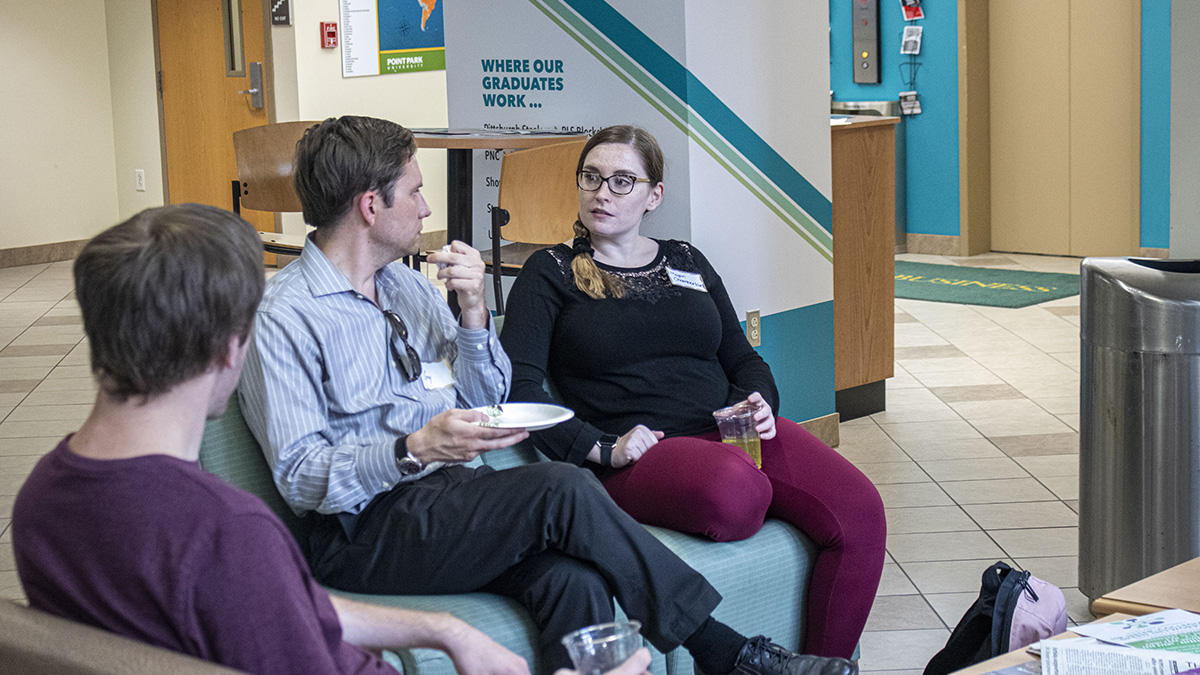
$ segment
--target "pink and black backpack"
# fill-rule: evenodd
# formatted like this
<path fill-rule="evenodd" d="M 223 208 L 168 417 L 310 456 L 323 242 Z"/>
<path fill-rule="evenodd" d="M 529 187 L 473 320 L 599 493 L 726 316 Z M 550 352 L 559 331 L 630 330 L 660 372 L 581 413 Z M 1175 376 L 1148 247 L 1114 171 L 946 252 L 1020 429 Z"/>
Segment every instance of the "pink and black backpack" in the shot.
<path fill-rule="evenodd" d="M 1030 571 L 1016 571 L 1003 562 L 997 562 L 984 572 L 979 597 L 959 621 L 945 647 L 930 660 L 923 675 L 944 675 L 996 656 L 1012 651 L 1065 631 L 1067 627 L 1065 597 L 1058 587 L 1031 575 Z"/>

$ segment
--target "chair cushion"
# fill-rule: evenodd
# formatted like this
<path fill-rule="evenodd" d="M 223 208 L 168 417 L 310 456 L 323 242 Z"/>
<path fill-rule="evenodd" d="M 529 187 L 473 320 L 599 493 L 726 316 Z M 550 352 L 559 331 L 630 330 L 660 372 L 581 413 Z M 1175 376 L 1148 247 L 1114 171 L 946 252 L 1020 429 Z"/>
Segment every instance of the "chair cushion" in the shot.
<path fill-rule="evenodd" d="M 294 514 L 277 490 L 267 462 L 258 443 L 244 421 L 236 392 L 229 400 L 225 413 L 215 420 L 209 420 L 205 428 L 200 451 L 200 464 L 203 469 L 219 476 L 227 482 L 259 497 L 280 518 L 303 548 L 307 545 L 311 522 Z"/>
<path fill-rule="evenodd" d="M 788 649 L 798 649 L 802 641 L 807 585 L 818 549 L 803 534 L 782 521 L 768 520 L 759 532 L 744 541 L 720 543 L 657 527 L 646 528 L 709 581 L 724 597 L 713 617 L 748 635 L 765 634 Z M 279 496 L 259 446 L 245 424 L 235 395 L 224 415 L 207 423 L 201 450 L 201 466 L 231 483 L 261 497 L 303 543 L 307 541 L 307 520 L 296 517 Z M 535 664 L 536 630 L 528 613 L 512 600 L 489 594 L 399 596 L 334 593 L 366 602 L 422 610 L 448 612 L 479 628 L 510 650 Z M 454 669 L 448 657 L 437 650 L 418 650 L 383 653 L 386 661 L 413 675 L 453 675 Z M 528 440 L 514 446 L 485 453 L 470 464 L 485 464 L 499 470 L 547 460 Z M 691 655 L 680 648 L 665 656 L 653 649 L 650 671 L 656 675 L 693 675 Z"/>
<path fill-rule="evenodd" d="M 514 653 L 526 659 L 531 665 L 536 663 L 537 630 L 528 612 L 512 599 L 485 593 L 471 593 L 451 595 L 379 595 L 357 594 L 331 590 L 332 594 L 366 603 L 432 612 L 447 612 L 482 630 L 492 639 Z M 397 652 L 399 662 L 405 673 L 454 673 L 453 665 L 448 656 L 441 651 L 429 649 L 416 649 Z"/>

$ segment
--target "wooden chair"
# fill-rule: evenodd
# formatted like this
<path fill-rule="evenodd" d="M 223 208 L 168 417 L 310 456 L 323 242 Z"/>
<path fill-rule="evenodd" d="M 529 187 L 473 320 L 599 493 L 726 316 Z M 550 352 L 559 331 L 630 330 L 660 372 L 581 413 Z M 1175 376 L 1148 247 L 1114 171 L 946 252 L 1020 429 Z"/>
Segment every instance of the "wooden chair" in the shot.
<path fill-rule="evenodd" d="M 497 314 L 504 314 L 502 277 L 516 275 L 529 257 L 539 249 L 572 239 L 572 226 L 578 215 L 578 190 L 574 176 L 580 154 L 587 140 L 582 139 L 509 152 L 502 157 L 498 204 L 492 211 L 492 249 L 483 253 L 484 261 L 490 260 L 489 268 L 492 272 Z M 500 245 L 502 239 L 510 243 Z"/>
<path fill-rule="evenodd" d="M 248 128 L 233 134 L 238 180 L 233 182 L 234 210 L 239 215 L 242 207 L 254 210 L 277 212 L 301 212 L 302 206 L 293 186 L 293 160 L 296 144 L 306 130 L 318 122 L 296 121 L 270 124 Z M 305 236 L 262 232 L 264 248 L 267 252 L 298 256 L 303 246 Z"/>
<path fill-rule="evenodd" d="M 297 121 L 270 124 L 246 129 L 232 134 L 239 180 L 233 182 L 234 211 L 239 214 L 242 207 L 255 210 L 279 212 L 302 212 L 302 206 L 293 186 L 293 162 L 296 144 L 307 129 L 319 123 L 314 121 Z M 299 256 L 306 236 L 263 232 L 261 234 L 266 252 Z M 428 234 L 422 232 L 421 251 L 439 247 L 444 243 L 444 233 L 436 231 Z M 417 270 L 424 256 L 416 255 L 403 259 L 410 266 Z"/>

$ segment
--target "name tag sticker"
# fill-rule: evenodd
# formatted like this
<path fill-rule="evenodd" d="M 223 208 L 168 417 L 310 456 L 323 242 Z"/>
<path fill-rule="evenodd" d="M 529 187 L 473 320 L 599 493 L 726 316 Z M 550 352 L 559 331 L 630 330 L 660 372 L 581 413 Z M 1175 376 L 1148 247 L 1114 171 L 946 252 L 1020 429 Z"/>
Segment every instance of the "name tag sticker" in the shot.
<path fill-rule="evenodd" d="M 446 359 L 438 362 L 423 362 L 421 378 L 423 386 L 428 390 L 440 389 L 453 386 L 454 382 L 453 374 Z"/>
<path fill-rule="evenodd" d="M 688 272 L 676 270 L 667 266 L 666 270 L 672 284 L 680 287 L 703 292 L 707 292 L 704 283 L 702 276 L 698 273 Z"/>

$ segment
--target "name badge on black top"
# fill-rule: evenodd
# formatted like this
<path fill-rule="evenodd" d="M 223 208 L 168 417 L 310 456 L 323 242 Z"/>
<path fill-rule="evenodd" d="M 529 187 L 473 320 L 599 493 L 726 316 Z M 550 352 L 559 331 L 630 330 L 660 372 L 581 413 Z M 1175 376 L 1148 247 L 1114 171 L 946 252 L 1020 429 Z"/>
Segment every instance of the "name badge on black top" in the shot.
<path fill-rule="evenodd" d="M 672 285 L 703 292 L 707 292 L 701 274 L 676 270 L 669 267 L 665 267 Z"/>

